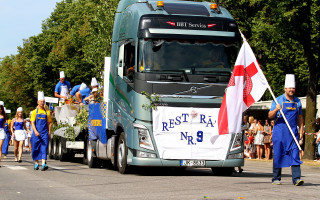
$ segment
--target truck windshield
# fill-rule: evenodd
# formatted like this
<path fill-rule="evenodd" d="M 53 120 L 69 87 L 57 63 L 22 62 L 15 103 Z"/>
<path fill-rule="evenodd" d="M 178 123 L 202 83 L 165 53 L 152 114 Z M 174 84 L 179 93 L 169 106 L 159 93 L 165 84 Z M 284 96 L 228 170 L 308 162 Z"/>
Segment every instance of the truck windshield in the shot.
<path fill-rule="evenodd" d="M 149 39 L 140 41 L 140 67 L 139 71 L 147 73 L 161 73 L 162 71 L 169 72 L 180 72 L 182 71 L 188 74 L 203 74 L 230 71 L 230 68 L 234 66 L 238 50 L 237 45 L 233 44 L 216 43 L 207 41 L 165 40 L 159 40 Z"/>

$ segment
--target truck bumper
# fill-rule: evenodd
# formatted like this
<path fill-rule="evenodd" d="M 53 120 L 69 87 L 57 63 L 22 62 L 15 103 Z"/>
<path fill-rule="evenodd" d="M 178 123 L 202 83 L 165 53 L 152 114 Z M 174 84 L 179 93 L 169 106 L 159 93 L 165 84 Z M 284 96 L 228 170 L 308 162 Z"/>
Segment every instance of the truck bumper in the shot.
<path fill-rule="evenodd" d="M 132 157 L 132 160 L 129 161 L 128 164 L 136 166 L 145 166 L 164 167 L 181 167 L 180 162 L 180 160 L 165 160 L 157 158 L 148 158 Z M 206 161 L 206 166 L 205 164 L 204 168 L 215 167 L 233 167 L 244 166 L 244 159 L 225 159 L 227 160 L 211 161 Z"/>

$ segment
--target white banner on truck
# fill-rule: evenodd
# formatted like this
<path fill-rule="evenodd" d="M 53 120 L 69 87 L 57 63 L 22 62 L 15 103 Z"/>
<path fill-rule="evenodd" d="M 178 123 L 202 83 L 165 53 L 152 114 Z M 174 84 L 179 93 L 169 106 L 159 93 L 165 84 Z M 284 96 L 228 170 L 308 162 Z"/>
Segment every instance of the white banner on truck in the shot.
<path fill-rule="evenodd" d="M 45 102 L 48 103 L 53 103 L 57 104 L 59 100 L 59 98 L 51 97 L 45 97 Z"/>
<path fill-rule="evenodd" d="M 231 134 L 221 135 L 218 134 L 218 118 L 219 108 L 197 108 L 175 107 L 168 107 L 158 106 L 157 110 L 153 110 L 153 131 L 159 154 L 161 159 L 172 159 L 217 160 L 225 160 L 228 150 L 231 138 Z"/>

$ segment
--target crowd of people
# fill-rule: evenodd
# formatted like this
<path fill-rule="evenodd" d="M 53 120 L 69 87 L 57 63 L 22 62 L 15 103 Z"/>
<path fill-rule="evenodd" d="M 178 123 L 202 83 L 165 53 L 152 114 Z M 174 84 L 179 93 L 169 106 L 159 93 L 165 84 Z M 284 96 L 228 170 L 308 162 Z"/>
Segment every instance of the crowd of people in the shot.
<path fill-rule="evenodd" d="M 51 112 L 45 104 L 44 92 L 39 91 L 38 96 L 37 107 L 30 114 L 29 118 L 24 118 L 23 108 L 19 107 L 16 111 L 15 117 L 10 120 L 7 116 L 3 101 L 0 101 L 0 168 L 1 166 L 1 157 L 7 158 L 8 150 L 9 145 L 14 145 L 14 152 L 15 162 L 22 163 L 22 158 L 24 146 L 27 147 L 27 151 L 30 151 L 32 157 L 35 162 L 34 169 L 38 170 L 40 167 L 39 161 L 41 161 L 41 169 L 43 171 L 49 168 L 46 163 L 47 157 L 47 149 L 49 141 L 51 138 L 51 127 L 52 125 Z M 69 82 L 65 80 L 65 75 L 62 70 L 60 73 L 60 79 L 55 88 L 55 97 L 59 98 L 59 103 L 63 102 L 67 103 L 73 100 L 81 106 L 90 103 L 95 103 L 100 102 L 103 95 L 103 90 L 101 89 L 98 95 L 98 88 L 99 84 L 94 76 L 91 81 L 91 86 L 88 86 L 84 83 L 77 85 L 72 88 Z"/>
<path fill-rule="evenodd" d="M 22 155 L 24 146 L 27 147 L 27 151 L 31 151 L 31 144 L 30 140 L 32 132 L 32 128 L 30 118 L 23 119 L 23 108 L 19 107 L 16 112 L 15 117 L 12 119 L 7 118 L 4 106 L 4 102 L 0 100 L 0 158 L 0 168 L 1 166 L 1 157 L 7 158 L 9 144 L 14 146 L 14 152 L 15 162 L 22 162 Z"/>
<path fill-rule="evenodd" d="M 81 106 L 90 103 L 96 103 L 100 101 L 100 97 L 103 96 L 103 91 L 101 87 L 100 91 L 99 95 L 98 92 L 99 85 L 95 77 L 92 78 L 90 87 L 85 84 L 86 83 L 82 83 L 71 88 L 71 84 L 67 81 L 65 79 L 65 75 L 64 71 L 60 71 L 60 79 L 55 88 L 54 96 L 58 98 L 60 102 L 67 102 L 74 101 L 75 103 L 79 103 Z"/>
<path fill-rule="evenodd" d="M 252 116 L 248 117 L 249 116 L 244 116 L 244 124 L 246 128 L 244 129 L 245 139 L 244 154 L 246 158 L 253 159 L 263 159 L 268 160 L 272 159 L 272 152 L 273 148 L 272 135 L 274 124 L 274 120 L 265 119 L 264 121 L 256 119 Z M 314 140 L 313 144 L 315 147 L 315 161 L 320 162 L 320 118 L 316 118 L 316 133 L 314 133 Z M 305 138 L 305 134 L 302 140 L 299 140 L 300 148 L 301 146 L 302 151 L 300 151 L 300 158 L 301 160 L 304 154 Z"/>
<path fill-rule="evenodd" d="M 247 158 L 252 159 L 262 159 L 264 156 L 264 159 L 268 160 L 271 158 L 272 146 L 272 132 L 274 124 L 274 122 L 272 119 L 270 123 L 268 119 L 267 119 L 263 121 L 261 120 L 254 119 L 252 116 L 248 118 L 249 117 L 245 116 L 244 119 L 245 124 L 247 128 L 244 130 L 245 134 L 245 147 L 244 154 Z"/>

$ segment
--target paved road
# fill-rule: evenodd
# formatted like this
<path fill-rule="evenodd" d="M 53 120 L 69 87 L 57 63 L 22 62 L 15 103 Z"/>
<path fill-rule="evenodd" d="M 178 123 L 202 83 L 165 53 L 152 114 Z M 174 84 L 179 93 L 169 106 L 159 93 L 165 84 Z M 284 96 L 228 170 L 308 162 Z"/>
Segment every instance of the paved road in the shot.
<path fill-rule="evenodd" d="M 272 199 L 318 199 L 320 182 L 320 167 L 315 167 L 302 165 L 303 178 L 305 181 L 305 185 L 300 187 L 293 186 L 291 182 L 291 173 L 290 168 L 283 169 L 283 185 L 277 186 L 271 184 L 272 171 L 272 162 L 256 161 L 246 160 L 243 174 L 236 173 L 230 177 L 213 176 L 210 169 L 187 169 L 183 171 L 179 170 L 151 168 L 144 168 L 139 170 L 132 174 L 125 175 L 121 175 L 116 171 L 104 168 L 90 169 L 85 165 L 81 163 L 82 158 L 76 158 L 71 162 L 61 162 L 53 160 L 48 160 L 49 170 L 44 172 L 33 170 L 33 163 L 28 153 L 24 153 L 22 163 L 15 163 L 12 152 L 12 147 L 10 147 L 10 153 L 7 159 L 2 159 L 0 171 L 0 200 L 20 200 L 33 199 L 52 200 L 57 199 L 61 200 L 66 199 L 88 200 L 99 199 L 187 199 L 195 200 L 202 199 Z"/>

